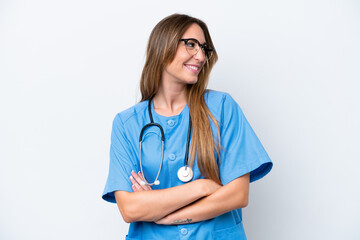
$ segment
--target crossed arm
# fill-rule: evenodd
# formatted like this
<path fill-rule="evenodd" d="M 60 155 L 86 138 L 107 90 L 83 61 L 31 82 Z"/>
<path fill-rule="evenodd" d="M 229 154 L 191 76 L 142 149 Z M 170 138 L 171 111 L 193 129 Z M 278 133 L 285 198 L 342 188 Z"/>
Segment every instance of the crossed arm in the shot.
<path fill-rule="evenodd" d="M 115 196 L 119 209 L 123 217 L 126 222 L 143 221 L 153 221 L 159 224 L 185 224 L 193 222 L 197 222 L 213 218 L 220 215 L 235 209 L 246 207 L 248 203 L 249 187 L 249 174 L 246 174 L 232 181 L 224 186 L 219 185 L 213 181 L 208 179 L 200 179 L 178 186 L 166 189 L 158 190 L 153 190 L 148 186 L 142 186 L 139 184 L 143 178 L 140 173 L 131 172 L 131 180 L 134 192 L 130 193 L 125 191 L 116 191 Z"/>

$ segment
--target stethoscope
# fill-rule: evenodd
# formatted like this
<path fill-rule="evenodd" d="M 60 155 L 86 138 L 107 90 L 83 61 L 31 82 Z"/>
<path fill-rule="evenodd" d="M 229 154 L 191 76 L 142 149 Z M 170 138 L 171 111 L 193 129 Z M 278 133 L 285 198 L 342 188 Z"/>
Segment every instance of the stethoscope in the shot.
<path fill-rule="evenodd" d="M 164 149 L 164 144 L 165 138 L 164 131 L 161 125 L 157 123 L 154 123 L 153 118 L 151 111 L 151 104 L 152 98 L 150 98 L 148 104 L 148 109 L 150 120 L 151 122 L 145 125 L 141 130 L 140 136 L 139 139 L 139 155 L 140 167 L 141 173 L 144 179 L 143 180 L 140 184 L 143 185 L 147 185 L 151 186 L 154 185 L 158 185 L 161 183 L 158 179 L 161 169 L 163 161 Z M 162 151 L 161 159 L 159 169 L 156 177 L 153 183 L 148 183 L 143 173 L 141 156 L 142 144 L 142 139 L 144 131 L 148 128 L 153 126 L 159 128 L 161 133 Z M 189 116 L 189 123 L 187 139 L 186 147 L 185 160 L 185 165 L 180 168 L 177 173 L 178 178 L 183 182 L 189 182 L 193 177 L 193 172 L 191 168 L 188 164 L 189 147 L 190 143 L 190 138 L 192 125 L 191 120 L 190 113 Z"/>

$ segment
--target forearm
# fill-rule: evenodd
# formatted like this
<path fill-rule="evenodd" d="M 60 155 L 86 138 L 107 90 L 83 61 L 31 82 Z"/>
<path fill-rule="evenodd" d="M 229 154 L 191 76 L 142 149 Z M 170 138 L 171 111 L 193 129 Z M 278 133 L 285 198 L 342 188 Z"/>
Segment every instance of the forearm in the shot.
<path fill-rule="evenodd" d="M 119 209 L 123 217 L 126 222 L 143 221 L 156 221 L 171 213 L 205 196 L 209 195 L 209 192 L 205 182 L 210 180 L 201 179 L 182 185 L 166 189 L 159 190 L 143 191 L 135 192 L 131 193 L 123 191 L 115 192 L 115 196 L 118 204 Z"/>
<path fill-rule="evenodd" d="M 248 194 L 249 190 L 248 177 L 246 175 L 241 178 L 236 179 L 228 184 L 222 187 L 212 194 L 189 205 L 170 214 L 164 218 L 156 222 L 159 224 L 185 224 L 202 221 L 213 218 L 235 209 L 246 207 L 248 203 Z"/>

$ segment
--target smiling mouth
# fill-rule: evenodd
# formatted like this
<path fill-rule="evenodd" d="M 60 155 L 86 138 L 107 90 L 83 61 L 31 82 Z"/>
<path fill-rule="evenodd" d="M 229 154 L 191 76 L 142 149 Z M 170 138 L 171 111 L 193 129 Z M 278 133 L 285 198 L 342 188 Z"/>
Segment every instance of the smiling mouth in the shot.
<path fill-rule="evenodd" d="M 184 64 L 189 70 L 195 73 L 198 73 L 200 71 L 200 67 L 198 66 Z"/>
<path fill-rule="evenodd" d="M 200 68 L 195 66 L 185 65 L 188 67 L 192 69 L 197 70 Z"/>

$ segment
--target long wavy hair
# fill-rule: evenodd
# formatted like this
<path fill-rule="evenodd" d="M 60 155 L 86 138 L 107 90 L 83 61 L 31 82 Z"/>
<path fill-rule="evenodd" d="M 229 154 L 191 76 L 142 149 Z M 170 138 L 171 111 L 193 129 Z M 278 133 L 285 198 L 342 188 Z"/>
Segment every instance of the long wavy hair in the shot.
<path fill-rule="evenodd" d="M 220 184 L 221 183 L 218 164 L 220 161 L 219 157 L 220 143 L 220 136 L 218 123 L 209 110 L 205 102 L 204 96 L 207 91 L 207 86 L 209 77 L 211 70 L 218 58 L 216 49 L 209 60 L 205 63 L 198 76 L 198 81 L 194 84 L 188 84 L 186 89 L 188 98 L 188 105 L 192 122 L 192 140 L 190 150 L 190 167 L 194 165 L 195 153 L 197 158 L 197 164 L 202 175 L 207 178 L 211 179 Z M 206 24 L 199 19 L 181 14 L 173 14 L 163 19 L 155 26 L 150 35 L 147 46 L 146 59 L 142 73 L 140 83 L 140 89 L 142 97 L 141 102 L 152 98 L 158 91 L 161 81 L 162 74 L 167 64 L 171 63 L 175 56 L 180 39 L 188 28 L 194 23 L 199 25 L 203 31 L 206 42 L 214 46 L 212 41 Z M 216 126 L 218 139 L 215 139 L 211 130 L 210 119 Z"/>

